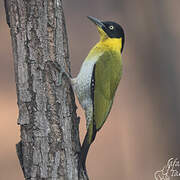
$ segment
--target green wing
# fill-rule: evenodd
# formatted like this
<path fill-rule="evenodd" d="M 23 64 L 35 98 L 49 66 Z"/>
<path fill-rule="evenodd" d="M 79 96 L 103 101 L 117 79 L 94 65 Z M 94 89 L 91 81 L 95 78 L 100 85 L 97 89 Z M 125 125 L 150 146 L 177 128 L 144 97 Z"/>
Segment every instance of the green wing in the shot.
<path fill-rule="evenodd" d="M 96 126 L 96 130 L 100 129 L 104 123 L 111 109 L 111 108 L 113 101 L 114 96 L 122 74 L 122 69 L 121 54 L 116 52 L 108 51 L 104 52 L 102 56 L 100 56 L 96 63 L 94 69 L 95 67 L 95 84 L 94 91 L 93 95 L 94 95 L 93 101 L 94 105 L 94 117 L 93 121 L 94 121 Z"/>

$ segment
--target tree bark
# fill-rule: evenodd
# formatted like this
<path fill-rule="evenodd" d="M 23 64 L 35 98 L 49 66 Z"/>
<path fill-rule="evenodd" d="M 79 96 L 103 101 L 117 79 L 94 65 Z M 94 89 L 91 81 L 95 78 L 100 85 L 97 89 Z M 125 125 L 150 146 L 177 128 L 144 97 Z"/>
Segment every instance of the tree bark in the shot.
<path fill-rule="evenodd" d="M 84 180 L 88 179 L 87 173 L 78 167 L 80 147 L 79 132 L 79 119 L 76 114 L 76 108 L 74 96 L 72 89 L 68 81 L 59 71 L 57 64 L 63 69 L 70 73 L 70 64 L 68 52 L 67 33 L 66 35 L 65 23 L 62 5 L 62 0 L 5 0 L 6 18 L 10 29 L 12 41 L 12 46 L 14 59 L 15 79 L 16 83 L 19 112 L 18 123 L 21 128 L 21 141 L 16 145 L 17 153 L 24 175 L 25 179 L 38 180 L 44 180 L 48 179 L 59 180 L 63 179 L 72 180 L 80 179 Z"/>

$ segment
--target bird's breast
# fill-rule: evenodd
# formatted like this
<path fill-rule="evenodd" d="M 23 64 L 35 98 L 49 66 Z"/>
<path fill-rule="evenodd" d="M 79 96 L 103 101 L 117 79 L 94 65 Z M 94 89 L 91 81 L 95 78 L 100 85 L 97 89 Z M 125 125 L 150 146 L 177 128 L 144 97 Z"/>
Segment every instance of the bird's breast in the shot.
<path fill-rule="evenodd" d="M 93 69 L 95 62 L 96 61 L 84 61 L 84 63 L 83 63 L 80 71 L 78 75 L 74 80 L 73 78 L 73 88 L 75 91 L 80 103 L 84 109 L 90 104 L 92 104 L 91 95 L 91 91 L 90 87 L 91 85 L 91 81 Z"/>

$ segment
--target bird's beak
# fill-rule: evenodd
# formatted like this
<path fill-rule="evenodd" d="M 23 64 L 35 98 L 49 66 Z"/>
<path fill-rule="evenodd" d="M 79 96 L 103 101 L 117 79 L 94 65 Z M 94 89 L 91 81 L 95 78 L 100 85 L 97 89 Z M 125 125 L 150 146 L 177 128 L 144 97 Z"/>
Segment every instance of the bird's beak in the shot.
<path fill-rule="evenodd" d="M 108 35 L 106 33 L 106 27 L 102 21 L 98 20 L 98 19 L 91 16 L 87 16 L 89 20 L 91 20 L 97 27 L 98 31 L 100 35 L 100 38 L 102 41 L 108 38 Z"/>
<path fill-rule="evenodd" d="M 105 28 L 105 25 L 98 19 L 91 16 L 87 16 L 88 19 L 91 20 L 94 24 L 98 26 L 99 26 L 102 30 L 104 26 Z"/>

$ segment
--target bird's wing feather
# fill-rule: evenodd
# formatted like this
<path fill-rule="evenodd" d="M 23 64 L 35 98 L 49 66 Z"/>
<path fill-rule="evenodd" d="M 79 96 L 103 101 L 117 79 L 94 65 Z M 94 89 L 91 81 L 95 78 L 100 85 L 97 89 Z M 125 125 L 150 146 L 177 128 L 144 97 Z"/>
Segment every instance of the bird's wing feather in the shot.
<path fill-rule="evenodd" d="M 94 117 L 93 121 L 95 121 L 97 131 L 101 128 L 105 121 L 111 109 L 111 108 L 113 101 L 114 95 L 120 80 L 122 72 L 122 68 L 121 55 L 116 52 L 109 51 L 105 51 L 102 56 L 100 56 L 96 63 L 94 67 L 95 69 L 95 84 L 94 91 L 93 96 L 94 94 L 93 102 L 94 108 Z"/>

